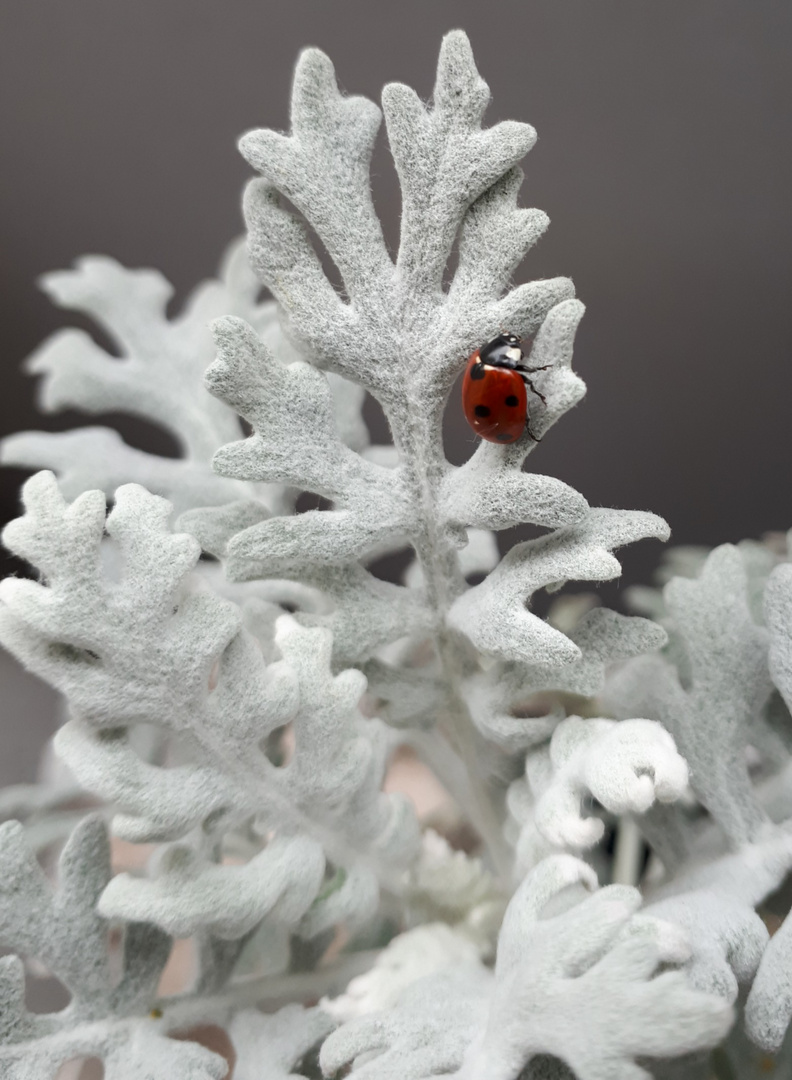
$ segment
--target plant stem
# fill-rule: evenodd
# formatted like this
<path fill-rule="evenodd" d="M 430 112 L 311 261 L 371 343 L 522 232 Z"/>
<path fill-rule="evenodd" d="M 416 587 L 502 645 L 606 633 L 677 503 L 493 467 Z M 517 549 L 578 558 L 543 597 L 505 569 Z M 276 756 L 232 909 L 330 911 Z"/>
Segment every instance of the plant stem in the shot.
<path fill-rule="evenodd" d="M 512 860 L 503 832 L 503 822 L 491 798 L 482 771 L 483 745 L 460 690 L 464 675 L 466 659 L 457 640 L 446 628 L 447 611 L 463 587 L 456 551 L 438 527 L 438 490 L 444 474 L 436 463 L 446 461 L 438 444 L 442 411 L 431 407 L 431 391 L 424 393 L 418 380 L 414 397 L 403 416 L 391 416 L 393 436 L 405 466 L 405 479 L 412 482 L 421 512 L 422 536 L 413 543 L 423 571 L 427 603 L 436 615 L 434 642 L 446 689 L 446 702 L 438 721 L 438 729 L 463 762 L 467 774 L 464 793 L 456 789 L 451 792 L 478 831 L 487 850 L 492 867 L 504 886 L 509 886 Z"/>
<path fill-rule="evenodd" d="M 619 820 L 616 839 L 612 877 L 612 883 L 637 886 L 639 880 L 641 860 L 643 853 L 643 837 L 633 818 L 629 816 L 624 816 Z"/>
<path fill-rule="evenodd" d="M 233 1010 L 246 1005 L 263 1006 L 268 1009 L 275 1009 L 292 1002 L 299 1001 L 304 1003 L 314 1001 L 323 996 L 344 990 L 352 979 L 371 969 L 380 954 L 379 949 L 351 953 L 336 963 L 310 972 L 249 978 L 232 981 L 218 994 L 211 996 L 188 994 L 182 996 L 161 998 L 154 1005 L 164 1013 L 170 1028 L 217 1017 L 220 1012 Z"/>

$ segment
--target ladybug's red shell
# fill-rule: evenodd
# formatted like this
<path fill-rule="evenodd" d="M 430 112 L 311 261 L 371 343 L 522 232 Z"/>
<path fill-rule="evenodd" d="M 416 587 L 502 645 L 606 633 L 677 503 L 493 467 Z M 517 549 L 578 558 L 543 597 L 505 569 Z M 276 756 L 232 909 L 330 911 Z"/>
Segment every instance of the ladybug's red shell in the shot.
<path fill-rule="evenodd" d="M 524 433 L 527 417 L 527 393 L 523 378 L 517 371 L 481 363 L 478 348 L 470 357 L 463 381 L 462 392 L 463 409 L 468 423 L 481 438 L 491 442 L 506 444 L 516 441 Z"/>

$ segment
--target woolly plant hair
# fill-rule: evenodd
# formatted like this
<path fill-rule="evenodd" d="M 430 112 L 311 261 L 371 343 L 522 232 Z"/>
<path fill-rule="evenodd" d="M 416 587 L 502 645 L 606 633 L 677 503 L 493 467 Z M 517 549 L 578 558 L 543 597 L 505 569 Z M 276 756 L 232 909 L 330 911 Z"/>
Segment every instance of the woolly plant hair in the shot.
<path fill-rule="evenodd" d="M 564 277 L 512 286 L 512 273 L 549 223 L 542 211 L 518 208 L 519 162 L 536 140 L 527 123 L 481 124 L 490 95 L 460 30 L 445 37 L 430 105 L 398 83 L 383 90 L 385 126 L 403 197 L 398 254 L 389 252 L 371 199 L 370 160 L 382 113 L 370 100 L 341 94 L 329 58 L 309 48 L 296 65 L 289 135 L 254 130 L 241 140 L 242 153 L 257 172 L 244 197 L 247 236 L 174 318 L 164 313 L 171 289 L 158 274 L 91 257 L 43 282 L 54 301 L 92 316 L 119 349 L 113 358 L 82 330 L 56 333 L 30 360 L 45 410 L 126 411 L 163 425 L 179 442 L 177 459 L 135 450 L 105 427 L 6 438 L 3 461 L 42 470 L 24 485 L 24 515 L 5 528 L 4 543 L 38 574 L 0 585 L 0 641 L 66 699 L 54 746 L 61 763 L 40 782 L 0 792 L 0 1072 L 12 1080 L 49 1080 L 70 1060 L 99 1057 L 107 1080 L 329 1077 L 484 1080 L 626 1080 L 758 1075 L 773 1052 L 788 1062 L 790 936 L 785 923 L 769 943 L 767 902 L 792 868 L 790 564 L 786 553 L 759 544 L 720 548 L 665 586 L 634 594 L 637 616 L 605 610 L 585 594 L 563 593 L 542 617 L 542 593 L 620 575 L 615 550 L 639 538 L 668 538 L 667 525 L 652 513 L 594 508 L 563 482 L 524 469 L 529 453 L 585 392 L 570 363 L 582 306 Z M 462 467 L 445 459 L 441 425 L 451 390 L 472 351 L 505 329 L 519 336 L 537 374 L 528 430 L 510 446 L 481 442 Z M 388 769 L 406 754 L 447 792 L 443 812 L 419 817 Z M 59 978 L 72 997 L 60 1012 L 32 1013 L 25 1003 L 25 969 Z M 161 976 L 177 938 L 191 941 L 194 973 L 180 992 L 166 992 Z M 367 392 L 382 406 L 394 442 L 373 447 L 360 412 Z M 400 583 L 380 579 L 375 560 L 407 547 L 413 558 Z M 539 530 L 500 559 L 494 534 L 526 522 Z M 223 1055 L 204 1046 L 206 1028 L 222 1029 Z M 322 508 L 296 513 L 301 493 L 323 499 Z M 110 869 L 138 844 L 148 855 Z M 333 263 L 342 287 L 328 280 L 323 258 Z"/>

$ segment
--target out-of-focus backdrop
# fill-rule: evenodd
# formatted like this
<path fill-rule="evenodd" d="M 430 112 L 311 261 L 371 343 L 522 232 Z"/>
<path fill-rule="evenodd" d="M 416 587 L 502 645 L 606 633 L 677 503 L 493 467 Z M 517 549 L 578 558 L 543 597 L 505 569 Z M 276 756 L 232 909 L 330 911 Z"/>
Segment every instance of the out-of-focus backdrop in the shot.
<path fill-rule="evenodd" d="M 34 285 L 38 274 L 67 266 L 81 253 L 108 253 L 130 267 L 155 266 L 174 283 L 177 303 L 196 282 L 212 273 L 226 242 L 241 231 L 240 191 L 250 171 L 235 149 L 236 136 L 252 126 L 286 129 L 292 64 L 301 46 L 314 43 L 330 53 L 344 89 L 378 99 L 383 83 L 401 79 L 429 97 L 441 34 L 457 25 L 468 30 L 480 70 L 494 92 L 489 122 L 510 118 L 532 122 L 540 141 L 525 161 L 523 204 L 544 208 L 553 224 L 520 270 L 519 280 L 568 273 L 588 307 L 576 350 L 576 368 L 590 386 L 587 398 L 533 454 L 531 468 L 562 478 L 595 504 L 654 510 L 669 519 L 675 542 L 714 544 L 791 527 L 792 269 L 792 8 L 786 0 L 459 0 L 229 0 L 39 0 L 34 5 L 8 0 L 0 8 L 0 222 L 3 236 L 2 339 L 3 392 L 0 396 L 0 434 L 35 426 L 55 430 L 74 425 L 74 414 L 42 418 L 35 413 L 33 381 L 19 372 L 20 361 L 53 329 L 78 320 L 52 307 Z M 52 696 L 3 657 L 0 673 L 8 687 L 0 705 L 0 781 L 32 777 L 38 740 L 52 726 Z M 392 245 L 398 239 L 398 190 L 383 137 L 375 162 L 375 196 Z M 448 411 L 448 453 L 458 462 L 474 445 L 454 396 Z M 659 544 L 645 544 L 625 553 L 625 582 L 645 579 L 659 555 Z M 3 521 L 15 515 L 22 472 L 0 469 L 0 511 Z M 162 451 L 170 441 L 142 424 L 121 420 L 118 425 L 131 443 Z"/>

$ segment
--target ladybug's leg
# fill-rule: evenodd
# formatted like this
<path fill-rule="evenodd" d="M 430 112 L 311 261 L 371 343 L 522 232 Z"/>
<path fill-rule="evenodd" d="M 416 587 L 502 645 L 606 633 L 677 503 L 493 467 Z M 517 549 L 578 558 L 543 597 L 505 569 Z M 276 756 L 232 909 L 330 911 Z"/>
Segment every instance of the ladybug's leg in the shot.
<path fill-rule="evenodd" d="M 540 437 L 536 436 L 531 429 L 530 422 L 529 420 L 526 420 L 526 431 L 533 442 L 538 443 L 542 441 Z"/>
<path fill-rule="evenodd" d="M 536 396 L 541 400 L 544 405 L 547 405 L 547 399 L 541 392 L 537 390 L 532 381 L 524 372 L 521 372 L 523 379 L 526 384 L 534 394 Z"/>
<path fill-rule="evenodd" d="M 529 367 L 517 364 L 519 365 L 515 365 L 515 370 L 517 370 L 524 374 L 531 374 L 551 369 L 552 365 L 548 365 L 533 367 Z"/>

